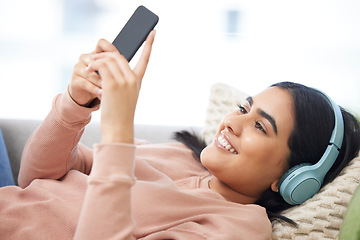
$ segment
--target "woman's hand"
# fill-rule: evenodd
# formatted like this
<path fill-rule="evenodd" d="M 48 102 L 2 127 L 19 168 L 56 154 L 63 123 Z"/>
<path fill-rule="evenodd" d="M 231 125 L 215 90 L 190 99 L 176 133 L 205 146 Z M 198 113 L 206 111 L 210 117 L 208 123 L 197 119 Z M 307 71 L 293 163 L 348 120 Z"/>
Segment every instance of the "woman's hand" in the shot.
<path fill-rule="evenodd" d="M 102 94 L 101 103 L 102 112 L 101 113 L 101 123 L 102 139 L 103 143 L 113 142 L 134 143 L 134 128 L 133 124 L 136 106 L 143 77 L 147 67 L 150 56 L 151 50 L 155 35 L 155 31 L 152 31 L 147 38 L 141 56 L 134 69 L 131 69 L 127 60 L 118 51 L 97 53 L 93 56 L 88 68 L 87 69 L 87 74 L 95 73 L 93 71 L 98 71 L 101 77 Z"/>
<path fill-rule="evenodd" d="M 112 52 L 118 50 L 112 44 L 105 40 L 102 39 L 98 41 L 96 48 L 92 53 L 86 54 L 81 55 L 78 62 L 75 66 L 73 72 L 71 81 L 69 87 L 69 93 L 73 100 L 78 104 L 82 106 L 89 107 L 93 104 L 95 99 L 97 100 L 101 99 L 102 93 L 101 83 L 101 79 L 99 75 L 94 72 L 87 71 L 87 67 L 92 60 L 95 54 L 103 52 Z M 95 104 L 99 102 L 96 100 Z"/>

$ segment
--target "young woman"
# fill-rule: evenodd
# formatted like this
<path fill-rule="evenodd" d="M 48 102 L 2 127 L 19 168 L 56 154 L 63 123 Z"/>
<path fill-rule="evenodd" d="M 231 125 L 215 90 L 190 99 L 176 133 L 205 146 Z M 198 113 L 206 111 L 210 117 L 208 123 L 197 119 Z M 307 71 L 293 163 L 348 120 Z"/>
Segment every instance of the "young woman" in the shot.
<path fill-rule="evenodd" d="M 9 186 L 0 189 L 0 239 L 202 239 L 271 239 L 271 220 L 281 218 L 280 211 L 289 207 L 278 193 L 279 178 L 293 165 L 306 162 L 314 163 L 322 154 L 329 140 L 333 126 L 333 113 L 328 103 L 321 98 L 317 92 L 297 84 L 283 83 L 273 86 L 254 96 L 236 112 L 230 114 L 224 118 L 213 143 L 206 147 L 201 140 L 186 132 L 176 134 L 178 139 L 185 143 L 159 144 L 153 145 L 134 139 L 134 114 L 141 84 L 149 59 L 155 32 L 148 36 L 140 60 L 132 71 L 125 58 L 118 53 L 112 44 L 100 39 L 94 52 L 80 57 L 67 92 L 56 97 L 51 111 L 40 127 L 33 133 L 24 150 L 19 177 L 19 187 Z M 359 148 L 359 124 L 351 115 L 343 111 L 345 127 L 345 136 L 339 157 L 326 178 L 326 182 L 331 181 L 347 163 L 356 155 Z M 84 127 L 89 123 L 92 112 L 100 108 L 102 140 L 92 151 L 79 143 Z"/>

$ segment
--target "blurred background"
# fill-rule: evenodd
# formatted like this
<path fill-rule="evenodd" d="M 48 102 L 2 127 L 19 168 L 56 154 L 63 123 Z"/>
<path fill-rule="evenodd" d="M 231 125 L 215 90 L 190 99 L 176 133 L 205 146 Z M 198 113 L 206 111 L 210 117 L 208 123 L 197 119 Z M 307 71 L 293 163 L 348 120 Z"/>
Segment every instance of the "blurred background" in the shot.
<path fill-rule="evenodd" d="M 138 5 L 144 5 L 157 14 L 160 18 L 150 63 L 144 79 L 136 114 L 135 122 L 141 124 L 202 126 L 204 122 L 210 89 L 214 83 L 221 82 L 231 85 L 247 93 L 254 95 L 273 83 L 281 81 L 294 81 L 323 90 L 341 105 L 354 113 L 360 113 L 360 1 L 356 0 L 335 1 L 331 0 L 276 1 L 260 0 L 252 1 L 210 0 L 152 1 L 118 0 L 0 0 L 0 118 L 20 118 L 43 119 L 51 107 L 53 97 L 58 93 L 65 91 L 70 80 L 73 67 L 81 53 L 92 52 L 99 38 L 104 38 L 110 41 L 114 39 Z M 100 114 L 96 113 L 93 118 L 98 122 Z M 130 62 L 133 67 L 139 54 Z"/>

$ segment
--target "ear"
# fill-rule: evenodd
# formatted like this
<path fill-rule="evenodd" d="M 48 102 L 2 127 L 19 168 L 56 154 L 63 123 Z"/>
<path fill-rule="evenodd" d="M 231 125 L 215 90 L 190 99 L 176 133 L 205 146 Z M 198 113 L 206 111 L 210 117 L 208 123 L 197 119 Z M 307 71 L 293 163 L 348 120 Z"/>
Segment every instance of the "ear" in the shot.
<path fill-rule="evenodd" d="M 279 179 L 276 180 L 272 183 L 270 187 L 271 187 L 272 191 L 277 192 L 279 191 L 278 186 L 279 188 L 278 183 L 279 185 Z"/>

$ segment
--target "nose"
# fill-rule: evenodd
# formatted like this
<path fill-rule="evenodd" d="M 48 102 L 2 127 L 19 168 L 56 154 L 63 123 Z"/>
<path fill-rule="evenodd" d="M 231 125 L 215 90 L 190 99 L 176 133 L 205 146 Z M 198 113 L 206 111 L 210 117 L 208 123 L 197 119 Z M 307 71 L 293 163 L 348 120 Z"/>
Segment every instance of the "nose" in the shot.
<path fill-rule="evenodd" d="M 228 131 L 237 136 L 240 136 L 243 130 L 245 119 L 246 118 L 245 115 L 239 115 L 235 116 L 228 116 L 224 118 L 224 125 L 227 130 Z"/>

